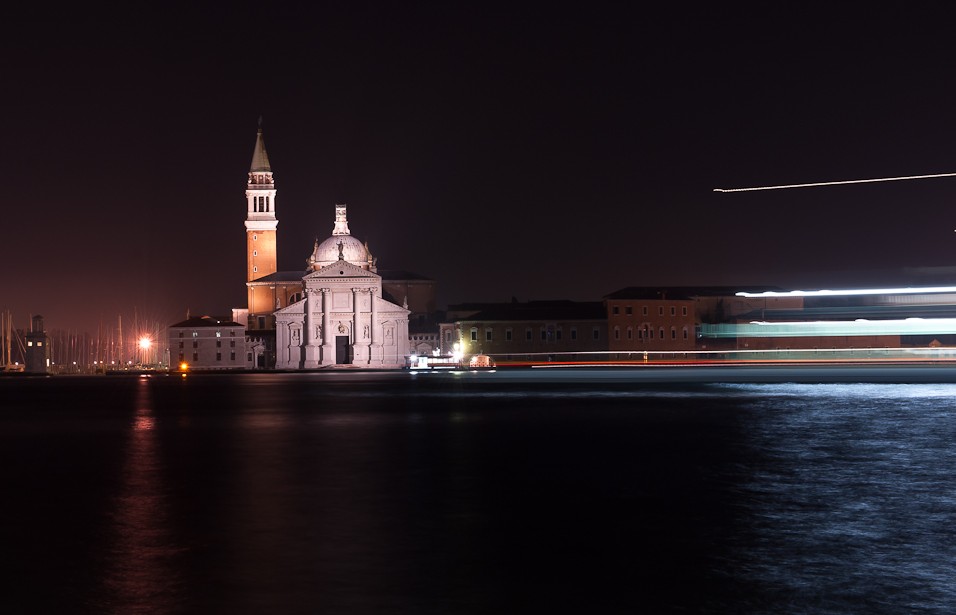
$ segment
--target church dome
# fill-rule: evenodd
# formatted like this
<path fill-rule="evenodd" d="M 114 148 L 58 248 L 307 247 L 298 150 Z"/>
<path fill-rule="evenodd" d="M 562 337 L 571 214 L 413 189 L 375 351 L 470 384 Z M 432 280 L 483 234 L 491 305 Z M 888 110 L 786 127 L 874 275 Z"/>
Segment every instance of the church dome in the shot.
<path fill-rule="evenodd" d="M 336 219 L 332 236 L 321 242 L 316 241 L 312 255 L 307 261 L 309 269 L 316 270 L 337 262 L 341 259 L 364 269 L 375 271 L 374 260 L 367 245 L 351 235 L 348 228 L 346 216 L 346 207 L 342 205 L 336 205 Z"/>

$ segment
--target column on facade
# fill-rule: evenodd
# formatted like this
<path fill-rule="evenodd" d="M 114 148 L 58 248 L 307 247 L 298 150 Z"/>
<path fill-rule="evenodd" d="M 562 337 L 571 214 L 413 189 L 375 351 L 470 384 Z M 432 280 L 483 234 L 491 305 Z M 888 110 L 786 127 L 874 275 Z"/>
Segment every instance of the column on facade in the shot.
<path fill-rule="evenodd" d="M 376 297 L 376 288 L 369 288 L 370 303 L 370 334 L 371 338 L 370 345 L 370 362 L 377 364 L 382 364 L 382 347 L 379 332 L 380 325 L 378 321 L 378 315 Z"/>
<path fill-rule="evenodd" d="M 313 368 L 318 367 L 320 358 L 319 353 L 319 349 L 315 333 L 315 321 L 314 312 L 316 307 L 315 302 L 317 298 L 316 290 L 312 288 L 306 288 L 305 315 L 302 338 L 302 342 L 304 349 L 304 360 L 303 367 L 308 368 Z"/>
<path fill-rule="evenodd" d="M 361 288 L 352 288 L 353 317 L 352 322 L 352 326 L 353 342 L 352 346 L 353 350 L 353 363 L 365 362 L 368 356 L 364 356 L 366 351 L 364 340 L 361 338 L 363 330 L 360 318 L 360 296 Z"/>
<path fill-rule="evenodd" d="M 321 288 L 323 316 L 322 323 L 322 343 L 321 364 L 326 365 L 333 363 L 333 358 L 334 338 L 331 328 L 330 299 L 330 288 Z"/>

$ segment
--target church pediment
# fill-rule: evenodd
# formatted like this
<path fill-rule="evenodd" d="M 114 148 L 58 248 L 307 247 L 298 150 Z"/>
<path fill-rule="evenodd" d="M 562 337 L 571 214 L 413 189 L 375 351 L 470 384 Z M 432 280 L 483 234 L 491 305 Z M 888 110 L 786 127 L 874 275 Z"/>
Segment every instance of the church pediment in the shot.
<path fill-rule="evenodd" d="M 274 312 L 275 315 L 286 314 L 297 314 L 299 315 L 304 314 L 306 306 L 306 299 L 300 299 L 300 300 L 290 304 L 287 306 L 279 309 Z"/>
<path fill-rule="evenodd" d="M 380 276 L 344 260 L 341 260 L 308 274 L 304 278 L 305 281 L 316 280 L 353 279 L 359 278 L 367 280 L 381 280 Z"/>

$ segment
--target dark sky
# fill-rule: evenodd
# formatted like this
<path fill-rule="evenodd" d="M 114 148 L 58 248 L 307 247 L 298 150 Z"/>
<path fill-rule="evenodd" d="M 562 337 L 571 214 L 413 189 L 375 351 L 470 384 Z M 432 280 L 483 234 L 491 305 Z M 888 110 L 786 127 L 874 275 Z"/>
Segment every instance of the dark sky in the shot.
<path fill-rule="evenodd" d="M 348 203 L 351 232 L 369 243 L 381 268 L 410 270 L 437 279 L 441 303 L 564 298 L 590 301 L 628 285 L 766 284 L 802 288 L 904 281 L 892 273 L 954 265 L 956 178 L 723 195 L 712 188 L 955 172 L 956 99 L 953 15 L 910 10 L 845 13 L 793 3 L 766 12 L 728 8 L 651 10 L 592 4 L 574 10 L 479 3 L 444 8 L 343 2 L 309 9 L 163 7 L 163 12 L 129 13 L 73 9 L 74 13 L 7 15 L 3 56 L 3 253 L 0 302 L 22 326 L 32 312 L 45 315 L 47 328 L 90 329 L 129 315 L 167 323 L 199 313 L 223 313 L 245 303 L 245 184 L 260 114 L 277 185 L 280 270 L 303 269 L 314 239 L 331 234 L 335 201 Z"/>

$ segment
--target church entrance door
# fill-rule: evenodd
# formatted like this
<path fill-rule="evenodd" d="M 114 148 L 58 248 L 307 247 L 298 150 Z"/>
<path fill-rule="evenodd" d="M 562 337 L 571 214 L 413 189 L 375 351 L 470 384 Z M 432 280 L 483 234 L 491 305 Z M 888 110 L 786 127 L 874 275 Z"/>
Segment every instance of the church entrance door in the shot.
<path fill-rule="evenodd" d="M 335 355 L 337 364 L 351 364 L 352 362 L 350 339 L 348 335 L 343 335 L 341 336 L 336 336 L 336 348 Z"/>

